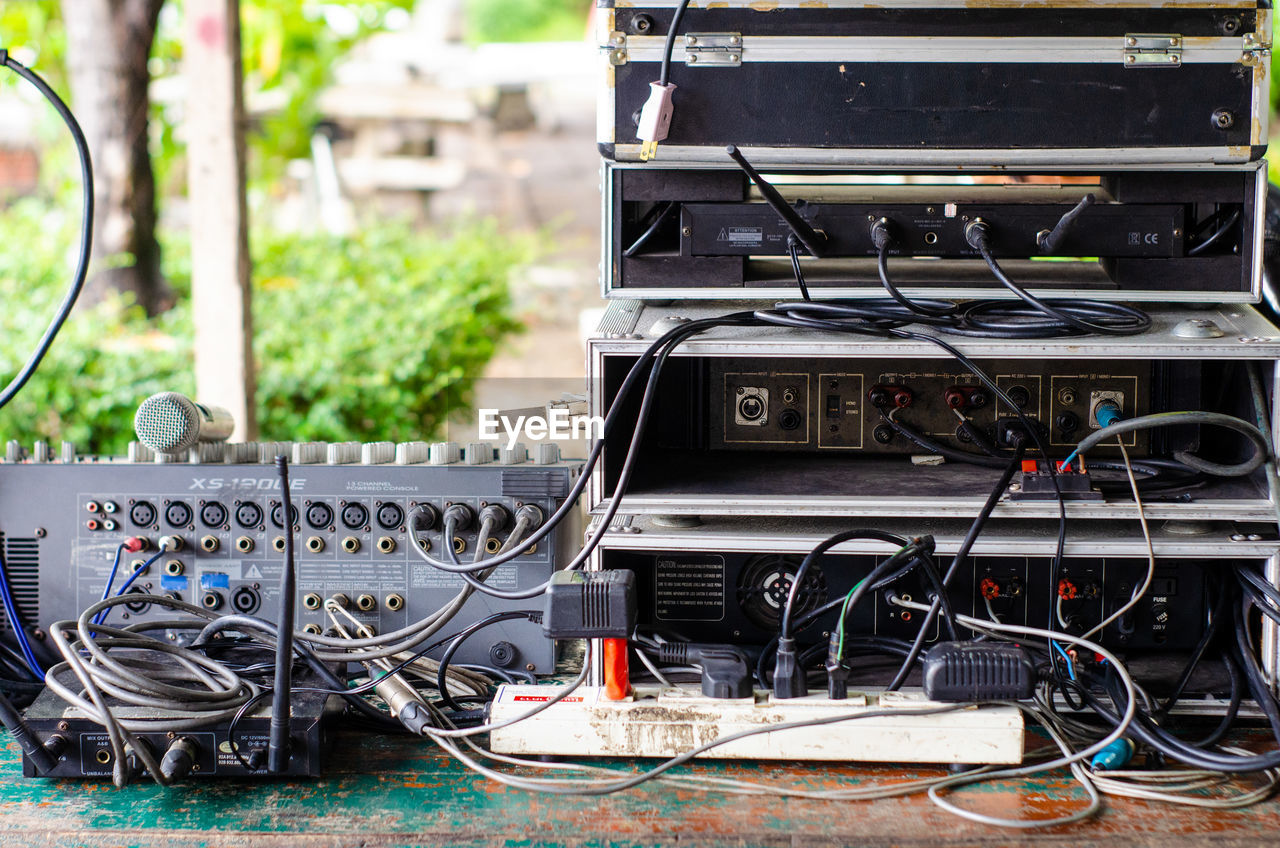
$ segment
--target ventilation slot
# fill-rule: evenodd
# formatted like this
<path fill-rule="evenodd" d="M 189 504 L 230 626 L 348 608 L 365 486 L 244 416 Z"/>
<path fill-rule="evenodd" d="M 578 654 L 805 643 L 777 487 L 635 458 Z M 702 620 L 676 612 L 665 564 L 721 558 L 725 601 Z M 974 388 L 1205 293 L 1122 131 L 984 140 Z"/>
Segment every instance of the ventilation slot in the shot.
<path fill-rule="evenodd" d="M 34 538 L 24 538 L 10 537 L 0 534 L 0 542 L 3 546 L 5 567 L 9 585 L 20 614 L 27 625 L 34 625 L 39 619 L 38 589 L 39 577 L 39 541 Z M 6 615 L 0 627 L 8 631 L 11 627 Z"/>

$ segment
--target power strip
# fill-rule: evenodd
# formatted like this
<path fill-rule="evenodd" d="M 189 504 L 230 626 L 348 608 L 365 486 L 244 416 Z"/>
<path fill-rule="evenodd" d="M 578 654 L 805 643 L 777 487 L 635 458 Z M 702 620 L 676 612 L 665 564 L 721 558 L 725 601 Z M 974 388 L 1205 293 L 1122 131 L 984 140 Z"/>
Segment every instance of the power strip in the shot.
<path fill-rule="evenodd" d="M 771 725 L 844 716 L 851 720 L 755 734 L 721 745 L 700 755 L 708 758 L 958 764 L 1017 764 L 1023 759 L 1024 723 L 1020 710 L 1011 706 L 977 706 L 927 715 L 909 715 L 910 711 L 949 705 L 928 700 L 919 692 L 852 691 L 848 699 L 833 702 L 822 693 L 796 699 L 775 700 L 769 692 L 757 692 L 753 698 L 726 700 L 708 698 L 696 687 L 637 686 L 627 700 L 608 701 L 602 687 L 583 687 L 536 715 L 490 733 L 492 751 L 508 754 L 581 756 L 672 757 L 734 733 Z M 548 686 L 508 685 L 500 687 L 490 711 L 495 724 L 519 716 L 555 695 Z M 902 714 L 857 718 L 864 713 L 899 710 Z"/>

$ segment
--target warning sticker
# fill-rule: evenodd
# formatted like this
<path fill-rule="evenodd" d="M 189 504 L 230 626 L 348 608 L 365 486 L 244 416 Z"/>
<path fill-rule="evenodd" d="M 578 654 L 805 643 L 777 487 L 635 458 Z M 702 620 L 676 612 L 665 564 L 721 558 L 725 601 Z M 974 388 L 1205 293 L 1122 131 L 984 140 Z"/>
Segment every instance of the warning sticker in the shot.
<path fill-rule="evenodd" d="M 760 245 L 763 240 L 763 229 L 758 227 L 722 227 L 717 237 L 717 241 L 726 242 L 737 245 Z"/>
<path fill-rule="evenodd" d="M 721 621 L 725 614 L 725 562 L 722 556 L 711 555 L 684 554 L 676 556 L 658 557 L 655 562 L 655 618 L 664 621 Z"/>

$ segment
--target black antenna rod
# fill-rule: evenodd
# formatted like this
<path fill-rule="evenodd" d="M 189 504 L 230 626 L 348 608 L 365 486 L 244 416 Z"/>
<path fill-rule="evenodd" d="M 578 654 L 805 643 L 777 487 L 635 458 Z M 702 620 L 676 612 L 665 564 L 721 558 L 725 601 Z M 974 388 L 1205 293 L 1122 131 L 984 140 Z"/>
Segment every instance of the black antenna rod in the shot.
<path fill-rule="evenodd" d="M 750 164 L 735 145 L 725 147 L 728 154 L 757 186 L 771 208 L 781 216 L 790 228 L 797 239 L 811 255 L 818 259 L 825 255 L 827 239 L 826 235 L 818 231 L 793 208 L 785 200 L 773 186 L 761 176 L 757 170 Z"/>
<path fill-rule="evenodd" d="M 280 608 L 277 620 L 278 625 L 272 705 L 269 733 L 267 766 L 270 773 L 281 773 L 287 768 L 290 752 L 290 708 L 296 575 L 293 517 L 288 470 L 288 459 L 282 455 L 275 459 L 281 487 L 282 503 L 282 521 L 285 532 L 285 557 L 280 582 Z"/>
<path fill-rule="evenodd" d="M 56 766 L 57 758 L 54 753 L 40 743 L 35 731 L 28 725 L 20 713 L 4 695 L 0 692 L 0 721 L 7 729 L 31 762 L 39 775 L 47 774 Z"/>

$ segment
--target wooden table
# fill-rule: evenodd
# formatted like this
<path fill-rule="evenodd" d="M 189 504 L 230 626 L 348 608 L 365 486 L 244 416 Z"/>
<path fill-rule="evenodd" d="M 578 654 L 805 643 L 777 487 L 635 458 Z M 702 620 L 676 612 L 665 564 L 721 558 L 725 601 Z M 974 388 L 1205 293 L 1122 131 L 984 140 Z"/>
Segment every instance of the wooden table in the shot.
<path fill-rule="evenodd" d="M 504 787 L 474 775 L 425 741 L 339 733 L 327 777 L 311 782 L 190 782 L 169 790 L 145 782 L 120 791 L 108 783 L 33 781 L 20 776 L 18 748 L 5 737 L 0 754 L 0 845 L 116 846 L 121 845 L 222 846 L 594 845 L 723 844 L 785 846 L 820 844 L 903 846 L 1041 844 L 1080 846 L 1280 845 L 1280 804 L 1274 800 L 1242 811 L 1214 812 L 1111 798 L 1103 815 L 1083 826 L 1025 834 L 974 824 L 938 810 L 923 796 L 870 802 L 829 802 L 722 795 L 654 783 L 614 796 L 581 799 L 537 795 Z M 875 767 L 705 762 L 693 766 L 711 773 L 824 788 L 895 780 L 938 771 Z M 965 794 L 965 802 L 986 812 L 1010 817 L 1060 815 L 1083 800 L 1082 792 L 1068 780 L 1055 778 L 976 787 Z"/>

